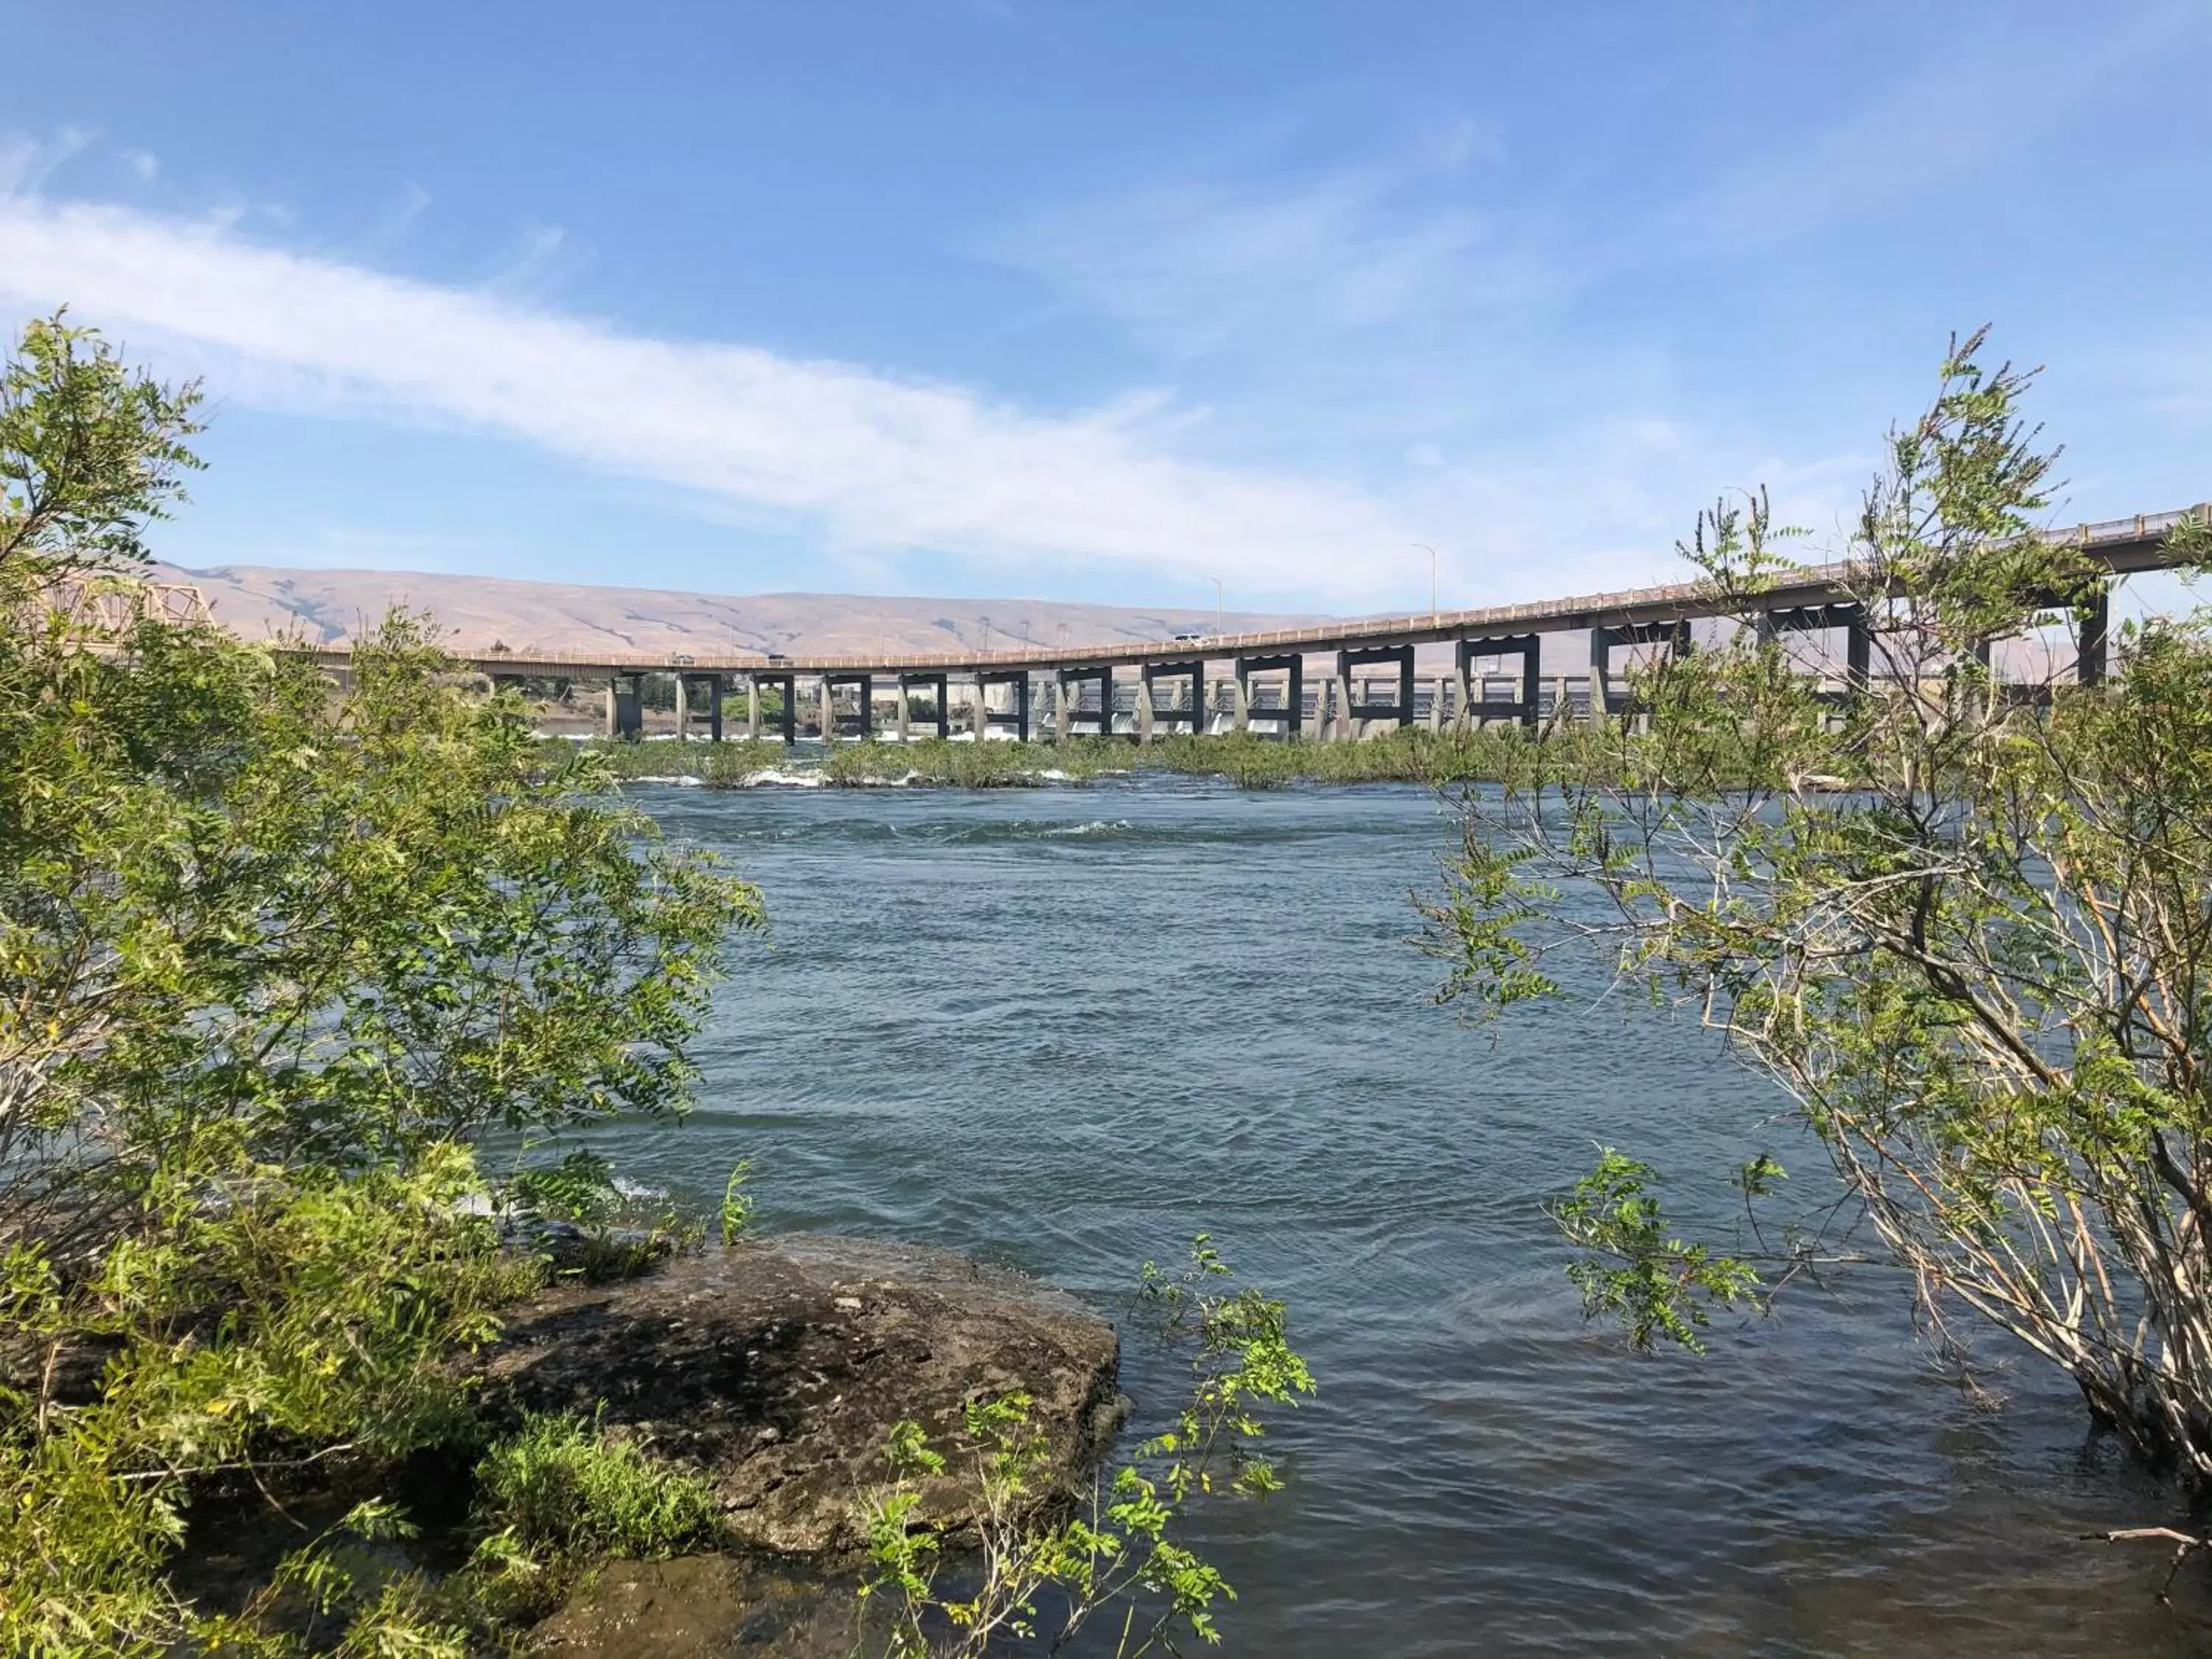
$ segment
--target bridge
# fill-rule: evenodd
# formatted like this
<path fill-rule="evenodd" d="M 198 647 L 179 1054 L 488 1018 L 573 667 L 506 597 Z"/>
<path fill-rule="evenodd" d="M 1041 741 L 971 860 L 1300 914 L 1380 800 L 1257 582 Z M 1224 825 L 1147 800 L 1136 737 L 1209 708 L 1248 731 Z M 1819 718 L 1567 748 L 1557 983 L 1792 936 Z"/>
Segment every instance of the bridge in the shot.
<path fill-rule="evenodd" d="M 605 736 L 642 736 L 646 676 L 674 678 L 677 735 L 724 738 L 734 695 L 749 738 L 796 741 L 803 722 L 823 739 L 930 732 L 1057 736 L 1124 730 L 1145 742 L 1161 730 L 1268 729 L 1287 737 L 1352 738 L 1375 722 L 1465 726 L 1502 719 L 1532 726 L 1565 710 L 1619 712 L 1626 699 L 1615 678 L 1614 653 L 1622 647 L 1686 645 L 1692 623 L 1719 613 L 1702 584 L 1685 583 L 1532 603 L 1328 623 L 1299 629 L 1181 637 L 1170 641 L 947 653 L 782 656 L 763 654 L 633 656 L 503 650 L 454 655 L 500 685 L 532 679 L 603 684 Z M 2042 539 L 2078 548 L 2105 575 L 2082 605 L 2078 676 L 2094 681 L 2105 674 L 2110 580 L 2173 565 L 2166 537 L 2185 522 L 2212 524 L 2212 502 L 2179 510 L 2081 525 Z M 1788 573 L 1763 595 L 1762 629 L 1777 633 L 1844 634 L 1848 676 L 1864 678 L 1871 633 L 1850 567 L 1833 563 Z M 1577 633 L 1589 639 L 1587 675 L 1544 676 L 1541 646 L 1546 635 Z M 1417 678 L 1417 651 L 1450 646 L 1449 674 Z M 346 647 L 307 647 L 316 662 L 337 674 L 350 667 Z M 1132 692 L 1123 727 L 1122 690 Z"/>

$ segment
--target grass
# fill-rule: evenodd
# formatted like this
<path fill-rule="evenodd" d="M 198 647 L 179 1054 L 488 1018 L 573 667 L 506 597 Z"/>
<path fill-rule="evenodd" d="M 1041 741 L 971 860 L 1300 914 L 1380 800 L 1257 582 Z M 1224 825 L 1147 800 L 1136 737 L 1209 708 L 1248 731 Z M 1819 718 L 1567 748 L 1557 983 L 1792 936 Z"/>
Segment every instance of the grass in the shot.
<path fill-rule="evenodd" d="M 712 1487 L 696 1472 L 654 1459 L 635 1442 L 611 1437 L 595 1422 L 571 1416 L 532 1414 L 516 1433 L 494 1444 L 477 1466 L 481 1509 L 485 1517 L 525 1549 L 571 1558 L 661 1559 L 714 1543 L 720 1532 L 720 1509 Z"/>

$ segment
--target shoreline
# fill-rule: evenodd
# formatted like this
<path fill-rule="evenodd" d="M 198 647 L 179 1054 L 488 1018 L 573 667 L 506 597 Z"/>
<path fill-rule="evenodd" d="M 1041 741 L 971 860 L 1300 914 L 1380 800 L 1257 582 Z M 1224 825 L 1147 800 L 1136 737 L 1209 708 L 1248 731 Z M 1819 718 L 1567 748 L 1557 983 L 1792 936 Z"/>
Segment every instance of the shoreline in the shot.
<path fill-rule="evenodd" d="M 1533 743 L 1516 728 L 1495 727 L 1462 734 L 1407 727 L 1349 742 L 1287 741 L 1248 735 L 1167 736 L 1141 746 L 1125 738 L 1079 738 L 1066 744 L 965 738 L 805 743 L 795 749 L 775 741 L 740 739 L 719 743 L 663 738 L 640 743 L 539 736 L 549 756 L 582 752 L 597 757 L 619 782 L 726 789 L 763 787 L 921 787 L 985 788 L 1080 785 L 1150 773 L 1221 778 L 1242 788 L 1273 788 L 1293 783 L 1448 785 L 1497 781 L 1523 775 L 1540 755 L 1570 767 L 1583 762 L 1584 746 L 1571 735 Z"/>

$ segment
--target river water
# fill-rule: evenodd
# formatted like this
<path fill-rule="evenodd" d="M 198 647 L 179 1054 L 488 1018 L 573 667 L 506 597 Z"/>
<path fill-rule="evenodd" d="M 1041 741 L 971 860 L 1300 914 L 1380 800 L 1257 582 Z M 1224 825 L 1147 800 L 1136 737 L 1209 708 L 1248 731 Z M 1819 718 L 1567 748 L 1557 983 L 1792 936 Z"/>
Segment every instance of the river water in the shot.
<path fill-rule="evenodd" d="M 1680 1172 L 1685 1220 L 1720 1213 L 1725 1187 L 1690 1178 L 1767 1145 L 1794 1168 L 1801 1200 L 1826 1189 L 1816 1152 L 1767 1127 L 1777 1099 L 1692 1026 L 1601 996 L 1594 977 L 1569 1004 L 1521 1013 L 1492 1038 L 1427 1003 L 1438 968 L 1412 948 L 1409 890 L 1430 884 L 1453 831 L 1447 806 L 1425 790 L 1386 787 L 1244 793 L 1212 782 L 1150 776 L 1079 787 L 994 792 L 639 789 L 672 835 L 722 850 L 765 890 L 771 938 L 742 946 L 703 1041 L 700 1109 L 686 1126 L 617 1125 L 599 1137 L 625 1175 L 713 1201 L 733 1159 L 755 1158 L 763 1224 L 917 1240 L 1016 1264 L 1118 1311 L 1139 1262 L 1175 1259 L 1205 1229 L 1246 1279 L 1284 1297 L 1322 1389 L 1279 1434 L 1288 1490 L 1261 1504 L 1224 1504 L 1202 1513 L 1194 1539 L 1241 1592 L 1223 1619 L 1224 1655 L 1762 1654 L 2179 1655 L 2212 1649 L 2212 1616 L 2194 1589 L 2160 1606 L 2160 1554 L 2078 1541 L 2089 1530 L 2177 1518 L 2171 1497 L 2085 1434 L 2077 1398 L 2023 1361 L 1997 1370 L 2000 1409 L 1961 1393 L 1916 1339 L 1905 1289 L 1878 1273 L 1792 1297 L 1771 1321 L 1723 1320 L 1708 1358 L 1633 1356 L 1614 1329 L 1584 1322 L 1541 1205 L 1587 1167 L 1600 1140 Z M 1170 1404 L 1171 1380 L 1132 1341 L 1124 1380 L 1143 1407 Z"/>

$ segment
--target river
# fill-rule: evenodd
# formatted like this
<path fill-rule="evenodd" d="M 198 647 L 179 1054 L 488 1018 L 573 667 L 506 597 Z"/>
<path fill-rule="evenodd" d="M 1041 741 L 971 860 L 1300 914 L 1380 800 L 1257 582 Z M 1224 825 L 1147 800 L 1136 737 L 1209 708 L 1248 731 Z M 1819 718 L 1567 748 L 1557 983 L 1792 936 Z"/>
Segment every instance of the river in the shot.
<path fill-rule="evenodd" d="M 713 1201 L 733 1159 L 755 1158 L 762 1224 L 919 1240 L 1020 1265 L 1116 1312 L 1143 1260 L 1173 1261 L 1205 1229 L 1246 1279 L 1284 1297 L 1322 1389 L 1279 1433 L 1286 1492 L 1202 1511 L 1194 1540 L 1241 1592 L 1223 1616 L 1224 1655 L 2183 1655 L 2212 1647 L 2203 1596 L 2160 1606 L 2160 1553 L 2079 1541 L 2089 1530 L 2176 1518 L 2172 1498 L 2085 1433 L 2077 1395 L 1988 1341 L 2001 1409 L 1960 1391 L 1915 1337 L 1905 1287 L 1878 1271 L 1791 1295 L 1772 1320 L 1721 1319 L 1709 1358 L 1634 1356 L 1615 1329 L 1584 1322 L 1541 1205 L 1586 1168 L 1601 1140 L 1680 1172 L 1685 1218 L 1715 1218 L 1727 1190 L 1710 1172 L 1762 1144 L 1791 1164 L 1801 1200 L 1831 1186 L 1815 1152 L 1763 1124 L 1778 1102 L 1693 1026 L 1578 985 L 1574 999 L 1476 1034 L 1427 1002 L 1438 968 L 1412 948 L 1408 890 L 1431 884 L 1453 825 L 1437 797 L 1411 787 L 1236 792 L 1215 782 L 1152 776 L 1081 787 L 990 792 L 638 789 L 673 836 L 722 850 L 764 889 L 771 936 L 741 946 L 702 1042 L 700 1109 L 684 1127 L 620 1124 L 596 1137 L 625 1175 Z M 1170 1381 L 1133 1341 L 1124 1381 L 1143 1408 L 1169 1403 Z"/>

